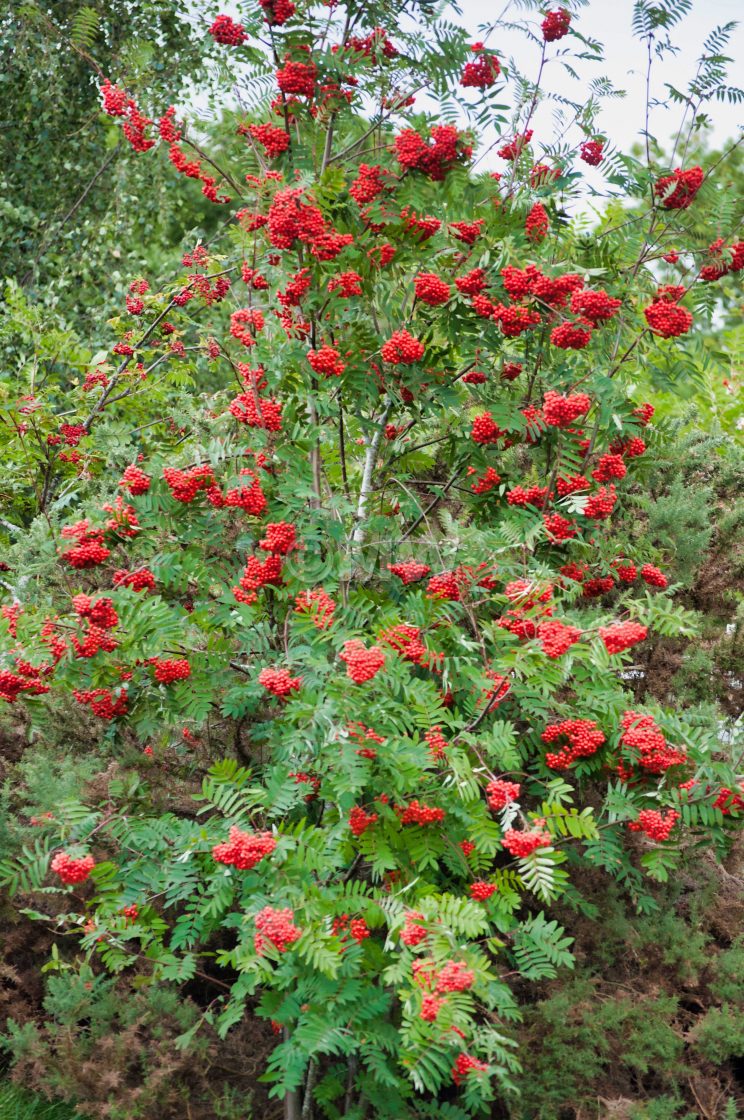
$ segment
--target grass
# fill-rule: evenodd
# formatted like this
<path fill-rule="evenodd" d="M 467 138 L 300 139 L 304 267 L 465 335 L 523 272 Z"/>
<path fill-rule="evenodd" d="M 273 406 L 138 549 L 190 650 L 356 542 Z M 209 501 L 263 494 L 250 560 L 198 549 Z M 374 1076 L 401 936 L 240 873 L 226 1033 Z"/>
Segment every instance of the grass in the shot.
<path fill-rule="evenodd" d="M 0 1120 L 83 1120 L 67 1104 L 50 1102 L 43 1097 L 28 1093 L 14 1085 L 0 1083 Z"/>

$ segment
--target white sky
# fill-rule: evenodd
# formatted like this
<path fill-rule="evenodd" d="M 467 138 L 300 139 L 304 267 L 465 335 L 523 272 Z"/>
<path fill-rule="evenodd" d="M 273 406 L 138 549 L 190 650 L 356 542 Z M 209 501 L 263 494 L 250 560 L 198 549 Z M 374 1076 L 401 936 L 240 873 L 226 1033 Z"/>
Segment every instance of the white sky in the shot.
<path fill-rule="evenodd" d="M 626 98 L 605 100 L 598 124 L 619 149 L 627 151 L 636 139 L 644 121 L 646 45 L 632 36 L 633 0 L 591 0 L 573 20 L 573 25 L 587 37 L 601 42 L 606 50 L 603 64 L 579 63 L 575 67 L 587 81 L 600 76 L 607 76 L 615 87 L 627 90 Z M 734 61 L 729 67 L 728 80 L 731 85 L 744 85 L 744 0 L 694 0 L 691 12 L 670 31 L 670 38 L 680 49 L 677 55 L 654 60 L 651 95 L 661 100 L 667 100 L 665 81 L 683 91 L 694 75 L 703 42 L 713 28 L 738 19 L 743 22 L 734 30 L 726 52 Z M 501 57 L 515 56 L 528 76 L 535 75 L 540 49 L 515 31 L 504 31 L 491 36 L 487 44 Z M 715 101 L 709 104 L 709 113 L 716 123 L 708 134 L 713 147 L 735 138 L 744 123 L 744 106 Z M 460 20 L 477 39 L 477 29 L 500 13 L 507 0 L 458 0 L 463 17 L 452 16 L 453 22 Z M 660 107 L 653 109 L 649 131 L 664 144 L 676 133 L 683 107 L 673 104 L 670 108 Z M 546 86 L 577 101 L 581 99 L 581 89 L 558 64 L 546 67 L 543 81 Z M 568 37 L 549 48 L 554 53 L 557 48 L 576 45 L 576 40 Z M 551 132 L 550 107 L 542 111 L 546 134 Z M 516 6 L 507 17 L 516 21 L 522 18 Z M 558 8 L 561 0 L 548 0 L 545 7 Z M 535 140 L 539 139 L 540 115 L 536 119 Z M 538 34 L 539 19 L 533 17 Z"/>

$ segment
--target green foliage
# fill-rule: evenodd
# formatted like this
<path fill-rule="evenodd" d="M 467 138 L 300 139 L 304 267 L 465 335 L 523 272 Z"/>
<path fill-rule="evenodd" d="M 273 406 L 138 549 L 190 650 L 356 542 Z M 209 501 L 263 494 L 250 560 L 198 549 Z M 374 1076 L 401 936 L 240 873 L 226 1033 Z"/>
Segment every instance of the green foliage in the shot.
<path fill-rule="evenodd" d="M 742 823 L 736 743 L 706 688 L 679 703 L 654 681 L 654 657 L 709 632 L 714 611 L 697 594 L 701 553 L 727 549 L 741 523 L 726 491 L 742 470 L 729 408 L 717 379 L 741 327 L 729 315 L 736 278 L 690 284 L 697 333 L 663 340 L 643 317 L 667 271 L 658 258 L 676 246 L 697 266 L 714 234 L 733 244 L 738 226 L 721 159 L 688 209 L 665 208 L 652 188 L 667 162 L 608 151 L 603 171 L 620 198 L 590 219 L 576 147 L 596 131 L 598 99 L 615 93 L 600 78 L 585 106 L 542 90 L 516 70 L 475 96 L 459 83 L 472 48 L 441 7 L 396 0 L 317 14 L 266 30 L 258 8 L 245 15 L 246 42 L 228 54 L 181 5 L 23 7 L 11 80 L 23 100 L 7 183 L 29 177 L 27 211 L 5 211 L 13 260 L 33 262 L 8 287 L 1 331 L 3 448 L 2 690 L 29 750 L 4 801 L 2 883 L 80 954 L 52 949 L 42 1023 L 11 1021 L 4 1041 L 20 1075 L 43 1068 L 45 1089 L 119 1120 L 182 1109 L 190 1063 L 237 1036 L 253 1012 L 278 1032 L 260 1082 L 302 1115 L 473 1118 L 498 1106 L 516 1118 L 552 1118 L 593 1098 L 596 1082 L 616 1065 L 629 1085 L 656 1079 L 649 1116 L 685 1106 L 675 1089 L 685 1072 L 678 992 L 609 992 L 575 952 L 580 926 L 604 914 L 593 885 L 612 900 L 606 928 L 647 955 L 661 932 L 660 963 L 685 982 L 703 975 L 706 940 L 662 911 L 690 852 L 726 856 Z M 238 109 L 220 107 L 209 126 L 173 119 L 181 139 L 132 154 L 117 116 L 102 115 L 88 70 L 97 51 L 118 84 L 155 118 L 215 54 L 215 88 L 236 82 Z M 478 130 L 494 123 L 520 136 L 543 96 L 562 106 L 554 145 L 515 153 L 500 184 L 468 163 Z M 318 104 L 282 96 L 271 119 L 284 138 L 274 156 L 259 139 L 281 60 L 313 43 Z M 696 1037 L 702 1057 L 738 1054 L 731 1020 L 737 945 Z M 40 103 L 43 130 L 64 110 L 83 135 L 69 167 L 56 154 L 45 179 L 27 140 Z M 652 55 L 663 56 L 690 1 L 637 2 L 633 25 Z M 408 167 L 397 136 L 423 146 L 463 113 L 474 133 L 456 133 L 458 160 Z M 587 330 L 557 279 L 619 296 L 610 321 Z M 706 59 L 693 92 L 697 107 L 730 92 L 723 60 Z M 331 43 L 366 27 L 388 27 L 398 51 Z M 105 1042 L 118 1081 L 75 1088 Z M 669 395 L 708 391 L 703 435 Z M 734 644 L 691 662 L 736 682 Z M 600 60 L 600 47 L 578 35 L 555 61 Z M 427 303 L 420 273 L 447 278 L 446 303 Z M 437 109 L 389 105 L 401 92 L 424 87 Z M 586 346 L 560 346 L 564 319 L 587 332 Z M 226 1117 L 241 1103 L 206 1090 L 205 1106 Z M 31 76 L 51 56 L 46 96 L 30 95 Z M 481 269 L 487 294 L 473 301 L 462 275 Z M 411 331 L 414 360 L 390 350 L 398 330 Z M 617 622 L 648 630 L 613 649 Z M 530 232 L 538 202 L 549 216 L 545 240 Z M 558 651 L 548 637 L 555 622 L 576 639 Z M 64 858 L 87 859 L 80 882 L 69 882 Z M 381 181 L 360 204 L 359 189 L 379 161 Z M 661 405 L 655 422 L 639 407 L 649 388 Z M 390 570 L 407 561 L 426 565 L 409 581 Z M 663 839 L 644 815 L 657 811 L 670 823 Z M 533 173 L 540 158 L 556 162 L 558 177 Z M 534 330 L 508 329 L 527 307 Z M 523 367 L 516 383 L 500 375 L 512 361 Z M 328 348 L 344 368 L 324 376 Z M 724 50 L 726 28 L 715 33 L 709 50 Z M 551 416 L 552 392 L 571 415 Z M 509 267 L 528 289 L 515 296 Z M 414 215 L 438 215 L 422 232 Z"/>

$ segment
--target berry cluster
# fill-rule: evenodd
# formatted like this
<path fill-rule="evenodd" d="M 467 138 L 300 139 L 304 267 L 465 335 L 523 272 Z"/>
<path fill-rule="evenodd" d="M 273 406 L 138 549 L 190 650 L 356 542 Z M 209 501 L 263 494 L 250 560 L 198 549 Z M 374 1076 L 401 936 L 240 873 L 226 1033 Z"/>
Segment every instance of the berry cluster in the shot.
<path fill-rule="evenodd" d="M 538 202 L 533 205 L 528 214 L 525 221 L 525 233 L 528 239 L 533 243 L 538 243 L 544 240 L 549 233 L 550 225 L 548 214 L 543 204 Z"/>
<path fill-rule="evenodd" d="M 582 143 L 580 147 L 580 159 L 591 166 L 598 166 L 603 160 L 604 141 L 590 140 Z"/>
<path fill-rule="evenodd" d="M 295 598 L 295 611 L 300 614 L 307 614 L 311 616 L 313 623 L 318 630 L 326 630 L 331 626 L 334 620 L 334 613 L 337 605 L 334 599 L 322 588 L 302 591 Z"/>
<path fill-rule="evenodd" d="M 191 667 L 189 661 L 184 658 L 179 659 L 153 659 L 151 663 L 155 666 L 154 678 L 158 683 L 169 684 L 180 680 L 184 680 L 189 678 L 191 674 Z"/>
<path fill-rule="evenodd" d="M 388 565 L 388 569 L 392 574 L 400 579 L 405 586 L 419 581 L 429 574 L 431 570 L 430 566 L 425 564 L 414 561 L 407 561 L 391 565 Z"/>
<path fill-rule="evenodd" d="M 519 797 L 521 791 L 521 787 L 519 783 L 507 781 L 503 779 L 494 779 L 489 782 L 486 788 L 487 802 L 489 808 L 494 811 L 499 811 Z"/>
<path fill-rule="evenodd" d="M 118 485 L 128 491 L 131 495 L 135 496 L 143 494 L 149 490 L 152 480 L 147 474 L 135 465 L 129 465 L 125 470 L 120 480 Z"/>
<path fill-rule="evenodd" d="M 354 836 L 359 837 L 378 820 L 378 813 L 368 813 L 361 807 L 355 806 L 350 810 L 349 821 L 349 826 L 351 831 Z"/>
<path fill-rule="evenodd" d="M 325 346 L 317 350 L 310 350 L 307 354 L 308 361 L 315 373 L 328 377 L 332 376 L 337 377 L 343 373 L 346 366 L 337 350 L 329 346 Z"/>
<path fill-rule="evenodd" d="M 500 71 L 500 64 L 497 57 L 486 52 L 483 42 L 476 42 L 471 46 L 470 50 L 477 55 L 475 61 L 468 61 L 465 65 L 461 74 L 460 83 L 464 88 L 486 89 L 491 87 L 499 77 Z"/>
<path fill-rule="evenodd" d="M 290 908 L 276 909 L 270 906 L 265 906 L 254 918 L 257 931 L 254 940 L 255 949 L 258 954 L 262 954 L 268 942 L 272 945 L 281 953 L 285 952 L 301 936 L 302 930 L 293 924 L 294 914 Z"/>
<path fill-rule="evenodd" d="M 688 760 L 684 751 L 669 747 L 664 736 L 651 716 L 633 711 L 625 711 L 621 720 L 623 731 L 620 741 L 623 747 L 627 748 L 632 762 L 648 773 L 659 774 L 674 766 L 681 765 Z M 621 762 L 622 771 L 626 769 Z"/>
<path fill-rule="evenodd" d="M 484 902 L 488 900 L 498 889 L 496 885 L 485 881 L 477 880 L 470 885 L 469 891 L 471 898 L 475 901 Z"/>
<path fill-rule="evenodd" d="M 610 654 L 618 653 L 644 640 L 648 632 L 646 627 L 633 621 L 617 622 L 609 627 L 601 627 L 599 631 L 600 636 Z"/>
<path fill-rule="evenodd" d="M 502 844 L 511 855 L 518 858 L 525 858 L 540 848 L 552 846 L 552 838 L 550 834 L 544 827 L 544 821 L 535 821 L 536 827 L 532 829 L 521 831 L 510 829 L 506 831 L 502 839 Z"/>
<path fill-rule="evenodd" d="M 376 645 L 367 649 L 360 639 L 351 639 L 345 643 L 343 648 L 338 658 L 345 662 L 347 675 L 354 683 L 363 683 L 375 677 L 385 664 L 385 655 L 382 649 Z"/>
<path fill-rule="evenodd" d="M 215 845 L 212 849 L 212 854 L 215 861 L 235 867 L 240 870 L 251 869 L 276 849 L 276 841 L 270 832 L 247 833 L 234 826 L 230 828 L 228 841 Z"/>
<path fill-rule="evenodd" d="M 428 806 L 414 799 L 405 807 L 396 808 L 401 824 L 417 824 L 423 826 L 440 822 L 444 819 L 445 813 L 441 808 Z"/>
<path fill-rule="evenodd" d="M 576 759 L 593 755 L 605 741 L 605 736 L 594 721 L 575 719 L 547 726 L 541 737 L 544 744 L 552 744 L 559 740 L 566 740 L 568 745 L 563 745 L 558 753 L 547 753 L 545 759 L 548 766 L 554 769 L 568 769 Z"/>
<path fill-rule="evenodd" d="M 62 537 L 76 541 L 73 546 L 60 554 L 60 559 L 68 564 L 73 568 L 80 570 L 95 567 L 105 562 L 111 554 L 110 549 L 104 545 L 104 530 L 92 528 L 86 518 L 70 526 L 64 527 L 61 531 Z"/>
<path fill-rule="evenodd" d="M 662 842 L 668 839 L 677 821 L 680 817 L 680 812 L 670 808 L 665 815 L 656 810 L 640 810 L 637 820 L 629 823 L 628 828 L 632 831 L 642 831 L 652 840 Z"/>
<path fill-rule="evenodd" d="M 280 698 L 285 698 L 293 692 L 300 689 L 303 677 L 292 677 L 286 668 L 267 667 L 260 671 L 257 682 L 267 691 Z"/>
<path fill-rule="evenodd" d="M 224 14 L 217 16 L 209 29 L 209 33 L 214 38 L 217 43 L 230 46 L 238 46 L 243 44 L 247 39 L 247 35 L 244 28 L 241 24 L 234 22 L 230 16 Z"/>
<path fill-rule="evenodd" d="M 676 169 L 671 175 L 662 177 L 654 184 L 654 193 L 661 200 L 662 206 L 666 209 L 686 209 L 691 204 L 704 181 L 704 173 L 701 167 L 695 166 L 687 170 Z"/>
<path fill-rule="evenodd" d="M 430 306 L 438 306 L 447 302 L 451 295 L 451 290 L 448 284 L 434 273 L 418 273 L 414 279 L 414 289 L 416 298 Z"/>
<path fill-rule="evenodd" d="M 89 855 L 82 857 L 73 857 L 63 851 L 56 853 L 51 862 L 51 870 L 57 874 L 64 885 L 72 885 L 84 882 L 89 876 L 95 865 L 95 859 Z"/>
<path fill-rule="evenodd" d="M 459 162 L 467 161 L 472 156 L 472 146 L 466 142 L 456 127 L 452 125 L 438 125 L 431 128 L 429 141 L 425 140 L 419 133 L 412 129 L 406 129 L 395 138 L 393 150 L 398 161 L 405 170 L 417 170 L 433 181 L 442 181 L 448 172 Z"/>
<path fill-rule="evenodd" d="M 550 659 L 556 659 L 561 656 L 574 644 L 579 641 L 582 635 L 581 629 L 564 623 L 556 619 L 550 619 L 538 624 L 537 635 L 544 652 Z"/>
<path fill-rule="evenodd" d="M 569 11 L 564 8 L 560 8 L 548 12 L 541 25 L 544 41 L 549 42 L 557 41 L 565 36 L 569 32 L 571 17 Z"/>
<path fill-rule="evenodd" d="M 584 393 L 572 393 L 568 395 L 563 395 L 553 390 L 549 390 L 545 395 L 543 403 L 543 413 L 546 425 L 558 427 L 566 427 L 570 425 L 577 419 L 588 412 L 591 406 L 591 401 L 588 395 Z"/>
<path fill-rule="evenodd" d="M 383 360 L 393 365 L 412 364 L 420 361 L 424 354 L 425 348 L 423 343 L 414 337 L 406 330 L 402 329 L 394 332 L 389 340 L 382 345 L 380 353 Z"/>

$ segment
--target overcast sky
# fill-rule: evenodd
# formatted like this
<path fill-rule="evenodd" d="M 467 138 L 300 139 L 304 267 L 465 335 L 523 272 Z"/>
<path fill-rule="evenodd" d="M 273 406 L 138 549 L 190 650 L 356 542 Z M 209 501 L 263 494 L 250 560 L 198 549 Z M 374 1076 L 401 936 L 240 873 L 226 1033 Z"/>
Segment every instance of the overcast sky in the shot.
<path fill-rule="evenodd" d="M 644 44 L 632 36 L 633 0 L 589 0 L 588 4 L 574 20 L 574 25 L 586 36 L 600 41 L 605 46 L 605 62 L 601 64 L 579 64 L 582 78 L 608 77 L 615 87 L 627 90 L 626 99 L 611 99 L 604 102 L 600 125 L 618 148 L 626 151 L 636 139 L 644 121 L 646 56 Z M 679 53 L 654 62 L 651 97 L 666 100 L 665 81 L 683 90 L 694 75 L 703 42 L 714 27 L 739 19 L 740 24 L 733 33 L 727 52 L 735 61 L 729 69 L 729 84 L 744 86 L 744 0 L 693 0 L 692 10 L 671 32 L 672 41 L 680 48 Z M 715 101 L 709 110 L 716 123 L 709 134 L 714 145 L 736 137 L 744 121 L 744 106 Z M 493 34 L 487 43 L 502 57 L 517 55 L 522 70 L 527 70 L 531 52 L 538 59 L 538 48 L 517 33 L 505 31 Z M 476 39 L 478 27 L 494 19 L 507 0 L 459 0 L 463 21 Z M 664 143 L 677 132 L 681 109 L 677 104 L 667 108 L 654 108 L 650 132 Z M 581 88 L 556 64 L 545 70 L 545 81 L 549 88 L 577 100 L 581 98 Z M 515 7 L 512 19 L 520 19 L 519 11 Z M 569 45 L 569 38 L 554 47 Z M 552 2 L 549 7 L 558 8 L 560 2 Z M 550 117 L 547 109 L 546 126 Z"/>

